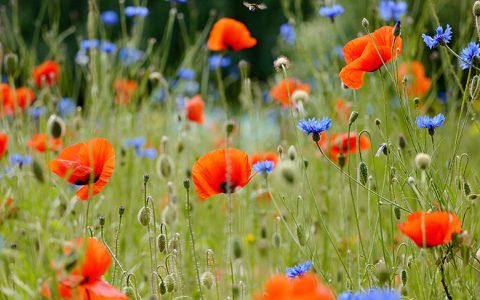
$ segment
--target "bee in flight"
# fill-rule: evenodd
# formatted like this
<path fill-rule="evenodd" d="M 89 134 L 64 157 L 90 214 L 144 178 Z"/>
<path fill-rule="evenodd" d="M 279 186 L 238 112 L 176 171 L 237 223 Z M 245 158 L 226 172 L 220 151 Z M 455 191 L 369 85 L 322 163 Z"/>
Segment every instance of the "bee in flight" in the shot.
<path fill-rule="evenodd" d="M 267 5 L 264 3 L 251 3 L 244 1 L 243 4 L 246 7 L 251 11 L 263 10 L 267 9 Z"/>

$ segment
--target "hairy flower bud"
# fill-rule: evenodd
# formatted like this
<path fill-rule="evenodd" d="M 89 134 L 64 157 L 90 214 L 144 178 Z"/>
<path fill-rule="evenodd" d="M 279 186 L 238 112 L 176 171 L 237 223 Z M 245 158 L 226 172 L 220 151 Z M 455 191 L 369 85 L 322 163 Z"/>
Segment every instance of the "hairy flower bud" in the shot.
<path fill-rule="evenodd" d="M 200 279 L 202 286 L 203 286 L 207 289 L 211 289 L 214 285 L 215 281 L 215 278 L 211 271 L 206 271 L 201 275 L 201 279 Z"/>
<path fill-rule="evenodd" d="M 137 217 L 138 220 L 141 225 L 146 226 L 150 224 L 151 216 L 151 211 L 149 207 L 143 206 L 139 211 Z"/>
<path fill-rule="evenodd" d="M 305 231 L 302 225 L 300 223 L 296 228 L 297 238 L 300 245 L 303 246 L 306 244 L 306 236 Z"/>
<path fill-rule="evenodd" d="M 367 183 L 368 179 L 368 168 L 366 163 L 362 161 L 359 165 L 359 174 L 360 182 L 364 185 Z"/>
<path fill-rule="evenodd" d="M 62 138 L 65 134 L 66 130 L 66 126 L 65 123 L 62 118 L 54 114 L 52 114 L 49 118 L 47 122 L 47 128 L 50 135 L 54 138 Z"/>

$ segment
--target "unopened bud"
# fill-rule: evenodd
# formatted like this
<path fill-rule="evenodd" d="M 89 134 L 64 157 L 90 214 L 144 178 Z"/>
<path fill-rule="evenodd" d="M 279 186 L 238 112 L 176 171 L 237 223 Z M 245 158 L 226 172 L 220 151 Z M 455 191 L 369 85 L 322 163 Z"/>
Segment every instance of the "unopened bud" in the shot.
<path fill-rule="evenodd" d="M 368 179 L 368 168 L 365 162 L 361 161 L 359 165 L 359 174 L 360 182 L 364 185 L 367 183 Z"/>
<path fill-rule="evenodd" d="M 404 136 L 402 134 L 399 138 L 399 140 L 398 144 L 400 148 L 401 150 L 402 148 L 402 150 L 406 148 L 406 141 Z"/>
<path fill-rule="evenodd" d="M 303 246 L 306 244 L 306 236 L 305 231 L 302 225 L 300 223 L 296 228 L 297 238 L 300 245 Z"/>
<path fill-rule="evenodd" d="M 100 226 L 104 226 L 105 224 L 105 217 L 103 216 L 99 216 L 99 222 Z"/>
<path fill-rule="evenodd" d="M 475 17 L 479 17 L 480 15 L 480 1 L 476 1 L 473 5 L 473 14 Z"/>
<path fill-rule="evenodd" d="M 471 193 L 471 189 L 469 183 L 466 181 L 464 181 L 463 185 L 463 189 L 466 196 L 469 196 Z"/>
<path fill-rule="evenodd" d="M 382 285 L 388 282 L 389 280 L 389 271 L 385 263 L 384 262 L 380 262 L 376 265 L 376 269 L 377 277 Z"/>
<path fill-rule="evenodd" d="M 401 22 L 399 21 L 397 21 L 394 27 L 393 31 L 393 35 L 396 37 L 398 37 L 401 33 Z"/>
<path fill-rule="evenodd" d="M 66 127 L 65 123 L 62 118 L 54 114 L 52 114 L 49 118 L 47 122 L 47 128 L 50 135 L 54 138 L 61 138 L 65 135 Z"/>
<path fill-rule="evenodd" d="M 376 126 L 380 126 L 381 124 L 381 120 L 377 118 L 376 120 L 375 118 L 375 122 Z"/>
<path fill-rule="evenodd" d="M 349 125 L 352 125 L 357 119 L 359 115 L 360 114 L 356 111 L 352 111 L 352 112 L 349 119 Z"/>
<path fill-rule="evenodd" d="M 238 239 L 234 239 L 233 242 L 233 257 L 237 259 L 242 257 L 242 248 L 239 240 Z"/>
<path fill-rule="evenodd" d="M 43 183 L 44 181 L 44 171 L 42 166 L 37 160 L 33 160 L 32 165 L 32 170 L 35 177 L 39 182 Z"/>
<path fill-rule="evenodd" d="M 397 206 L 395 206 L 394 209 L 394 213 L 397 220 L 400 220 L 401 216 L 401 211 L 399 207 Z"/>
<path fill-rule="evenodd" d="M 163 295 L 167 293 L 167 290 L 165 282 L 162 280 L 159 285 L 158 290 L 161 295 Z"/>
<path fill-rule="evenodd" d="M 170 293 L 175 290 L 176 285 L 176 281 L 173 275 L 171 274 L 170 274 L 166 276 L 165 281 L 166 289 L 168 293 Z"/>
<path fill-rule="evenodd" d="M 121 205 L 118 210 L 119 215 L 122 216 L 124 214 L 125 210 L 125 206 Z"/>
<path fill-rule="evenodd" d="M 163 154 L 158 157 L 156 166 L 158 175 L 163 178 L 169 178 L 171 175 L 173 171 L 174 167 L 174 163 L 172 159 L 169 155 Z"/>
<path fill-rule="evenodd" d="M 4 61 L 5 71 L 8 75 L 12 76 L 16 73 L 18 65 L 18 56 L 14 53 L 6 53 L 4 57 Z"/>
<path fill-rule="evenodd" d="M 288 149 L 288 157 L 291 158 L 289 159 L 293 161 L 295 160 L 297 156 L 297 152 L 295 148 L 295 146 L 291 145 Z"/>
<path fill-rule="evenodd" d="M 280 249 L 281 241 L 281 237 L 279 233 L 277 231 L 273 236 L 273 238 L 272 243 L 274 247 L 278 249 L 279 247 Z"/>
<path fill-rule="evenodd" d="M 205 271 L 201 276 L 201 284 L 207 289 L 211 289 L 214 285 L 215 281 L 215 277 L 214 276 L 210 271 Z"/>
<path fill-rule="evenodd" d="M 233 132 L 235 128 L 235 122 L 231 120 L 230 120 L 226 122 L 225 127 L 227 136 L 230 136 Z"/>
<path fill-rule="evenodd" d="M 362 21 L 362 23 L 361 23 L 364 28 L 368 30 L 369 26 L 369 21 L 365 18 L 363 18 Z"/>
<path fill-rule="evenodd" d="M 282 146 L 280 144 L 277 148 L 277 152 L 278 152 L 280 158 L 282 158 L 282 157 L 284 150 Z"/>
<path fill-rule="evenodd" d="M 188 190 L 190 187 L 190 180 L 187 178 L 186 177 L 183 181 L 184 188 Z"/>
<path fill-rule="evenodd" d="M 159 252 L 164 253 L 166 252 L 167 239 L 166 234 L 162 233 L 157 236 L 157 245 Z"/>
<path fill-rule="evenodd" d="M 431 163 L 431 159 L 430 155 L 423 153 L 418 153 L 415 158 L 415 164 L 417 168 L 421 170 L 425 170 L 428 169 Z"/>
<path fill-rule="evenodd" d="M 309 95 L 306 91 L 298 89 L 293 92 L 291 96 L 294 103 L 304 103 L 309 100 Z"/>
<path fill-rule="evenodd" d="M 339 153 L 338 157 L 338 161 L 340 168 L 344 169 L 342 168 L 345 166 L 346 162 L 346 157 L 343 153 Z"/>
<path fill-rule="evenodd" d="M 149 224 L 150 224 L 151 215 L 151 211 L 149 207 L 143 206 L 139 211 L 137 217 L 138 220 L 141 225 L 146 226 Z"/>
<path fill-rule="evenodd" d="M 403 286 L 405 286 L 407 283 L 407 274 L 406 270 L 402 270 L 401 274 L 401 278 Z"/>
<path fill-rule="evenodd" d="M 137 299 L 135 291 L 133 287 L 129 286 L 125 286 L 122 290 L 122 292 L 126 297 L 127 295 L 128 299 L 135 300 Z"/>

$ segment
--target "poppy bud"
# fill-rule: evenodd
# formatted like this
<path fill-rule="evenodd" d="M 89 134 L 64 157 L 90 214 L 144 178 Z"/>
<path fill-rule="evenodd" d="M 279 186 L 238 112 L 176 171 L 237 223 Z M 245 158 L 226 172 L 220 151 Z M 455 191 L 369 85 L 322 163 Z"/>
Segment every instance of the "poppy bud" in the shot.
<path fill-rule="evenodd" d="M 166 276 L 165 281 L 166 289 L 168 293 L 171 293 L 176 287 L 176 281 L 173 275 L 171 274 L 170 274 Z"/>
<path fill-rule="evenodd" d="M 233 242 L 233 252 L 234 258 L 236 258 L 237 259 L 242 257 L 242 248 L 239 240 L 238 239 L 234 239 Z"/>
<path fill-rule="evenodd" d="M 407 274 L 406 270 L 402 270 L 401 274 L 401 278 L 403 286 L 405 286 L 407 283 Z"/>
<path fill-rule="evenodd" d="M 364 185 L 367 183 L 368 179 L 368 168 L 365 162 L 361 161 L 359 165 L 359 174 L 360 182 Z"/>
<path fill-rule="evenodd" d="M 472 79 L 469 88 L 469 92 L 471 99 L 471 100 L 475 100 L 478 98 L 480 90 L 480 77 L 477 75 L 475 75 Z"/>
<path fill-rule="evenodd" d="M 365 18 L 363 18 L 362 21 L 362 23 L 361 23 L 363 27 L 367 30 L 368 30 L 369 26 L 369 21 Z"/>
<path fill-rule="evenodd" d="M 289 61 L 287 57 L 283 56 L 280 56 L 274 61 L 273 66 L 274 64 L 274 69 L 278 72 L 282 71 L 284 69 L 288 69 L 289 67 Z"/>
<path fill-rule="evenodd" d="M 99 222 L 100 226 L 104 226 L 105 224 L 105 217 L 103 216 L 99 216 Z"/>
<path fill-rule="evenodd" d="M 406 141 L 404 136 L 402 134 L 399 138 L 399 146 L 401 150 L 402 148 L 402 150 L 406 148 Z"/>
<path fill-rule="evenodd" d="M 341 168 L 343 169 L 346 163 L 346 157 L 343 153 L 339 153 L 338 158 L 338 163 L 340 167 Z"/>
<path fill-rule="evenodd" d="M 476 1 L 473 5 L 473 14 L 475 17 L 479 17 L 480 15 L 480 1 Z"/>
<path fill-rule="evenodd" d="M 417 97 L 415 97 L 414 100 L 415 107 L 418 107 L 420 103 L 420 99 Z"/>
<path fill-rule="evenodd" d="M 407 297 L 408 297 L 408 289 L 404 286 L 402 286 L 400 292 L 402 296 Z"/>
<path fill-rule="evenodd" d="M 306 238 L 305 231 L 302 225 L 300 223 L 298 226 L 297 224 L 296 230 L 298 241 L 301 246 L 304 246 L 306 243 Z"/>
<path fill-rule="evenodd" d="M 44 172 L 43 168 L 40 163 L 36 160 L 33 160 L 32 165 L 32 170 L 35 177 L 38 181 L 43 183 L 44 181 Z"/>
<path fill-rule="evenodd" d="M 151 215 L 151 211 L 149 207 L 143 206 L 139 211 L 137 217 L 138 220 L 141 225 L 146 226 L 150 224 Z"/>
<path fill-rule="evenodd" d="M 394 209 L 394 213 L 396 217 L 397 220 L 400 220 L 401 216 L 401 211 L 399 207 L 397 206 L 395 206 Z"/>
<path fill-rule="evenodd" d="M 129 286 L 125 286 L 122 290 L 122 292 L 126 297 L 127 295 L 128 299 L 135 300 L 137 299 L 135 291 L 133 287 Z"/>
<path fill-rule="evenodd" d="M 215 280 L 215 278 L 211 271 L 205 271 L 201 276 L 201 283 L 206 289 L 210 289 L 214 286 Z"/>
<path fill-rule="evenodd" d="M 381 285 L 382 285 L 388 282 L 389 280 L 390 274 L 389 276 L 389 271 L 385 263 L 383 262 L 379 262 L 376 266 L 376 274 L 379 281 Z"/>
<path fill-rule="evenodd" d="M 470 194 L 468 197 L 468 199 L 473 201 L 478 199 L 479 197 L 479 195 L 477 194 Z"/>
<path fill-rule="evenodd" d="M 173 238 L 171 238 L 168 244 L 168 248 L 172 250 L 170 251 L 177 250 L 180 248 L 180 237 L 179 233 L 176 233 Z"/>
<path fill-rule="evenodd" d="M 163 295 L 167 293 L 167 289 L 164 281 L 162 280 L 159 285 L 158 290 L 161 295 Z"/>
<path fill-rule="evenodd" d="M 167 240 L 166 235 L 167 234 L 162 233 L 158 235 L 157 240 L 157 245 L 159 252 L 164 253 L 165 253 L 166 249 Z"/>
<path fill-rule="evenodd" d="M 349 125 L 352 125 L 357 119 L 359 115 L 359 113 L 355 111 L 352 111 L 352 112 L 349 119 Z"/>
<path fill-rule="evenodd" d="M 248 62 L 247 61 L 242 59 L 242 60 L 239 61 L 238 66 L 241 72 L 241 73 L 245 73 L 248 72 L 249 66 L 250 66 Z"/>
<path fill-rule="evenodd" d="M 6 53 L 4 57 L 4 61 L 5 71 L 7 75 L 13 76 L 15 73 L 17 69 L 18 61 L 18 56 L 14 53 Z"/>
<path fill-rule="evenodd" d="M 381 124 L 381 120 L 377 118 L 376 120 L 375 118 L 375 123 L 378 128 Z"/>
<path fill-rule="evenodd" d="M 294 145 L 291 145 L 288 149 L 288 157 L 289 157 L 291 161 L 295 161 L 296 157 L 297 157 L 297 153 Z"/>
<path fill-rule="evenodd" d="M 430 155 L 423 153 L 418 153 L 415 158 L 415 164 L 417 168 L 421 170 L 425 170 L 428 169 L 431 163 L 431 159 Z"/>
<path fill-rule="evenodd" d="M 411 185 L 414 185 L 415 183 L 415 179 L 411 176 L 407 178 L 407 183 Z"/>
<path fill-rule="evenodd" d="M 169 178 L 173 171 L 174 167 L 174 163 L 172 159 L 169 155 L 163 154 L 158 157 L 156 166 L 158 175 L 163 178 Z"/>
<path fill-rule="evenodd" d="M 463 188 L 465 195 L 465 196 L 469 196 L 471 193 L 471 189 L 469 183 L 466 181 L 465 180 L 463 184 Z"/>
<path fill-rule="evenodd" d="M 227 120 L 225 127 L 227 136 L 230 136 L 233 131 L 234 131 L 235 127 L 235 122 L 233 120 L 229 120 L 228 122 Z"/>
<path fill-rule="evenodd" d="M 166 136 L 162 136 L 160 146 L 161 144 L 160 151 L 161 149 L 161 153 L 166 154 L 168 151 L 168 146 L 169 138 Z"/>
<path fill-rule="evenodd" d="M 186 177 L 183 181 L 184 188 L 188 190 L 190 187 L 190 180 L 187 178 Z"/>
<path fill-rule="evenodd" d="M 182 138 L 178 140 L 177 145 L 177 152 L 178 154 L 182 153 L 185 147 L 184 146 L 184 142 Z"/>
<path fill-rule="evenodd" d="M 150 178 L 150 175 L 148 174 L 144 174 L 143 178 L 144 182 L 145 185 L 149 180 Z"/>
<path fill-rule="evenodd" d="M 306 159 L 304 159 L 303 163 L 304 161 L 304 168 L 307 169 L 309 165 L 309 161 Z"/>
<path fill-rule="evenodd" d="M 401 22 L 399 21 L 398 20 L 394 26 L 393 33 L 393 34 L 396 38 L 397 37 L 401 34 Z"/>
<path fill-rule="evenodd" d="M 277 152 L 278 152 L 280 158 L 282 158 L 282 157 L 284 150 L 282 146 L 280 144 L 277 148 Z"/>
<path fill-rule="evenodd" d="M 280 249 L 281 241 L 281 237 L 279 233 L 277 231 L 273 236 L 273 238 L 272 243 L 274 247 L 278 249 L 279 247 Z"/>
<path fill-rule="evenodd" d="M 58 116 L 54 114 L 52 114 L 49 118 L 47 122 L 47 127 L 48 131 L 53 138 L 62 138 L 64 135 L 66 130 L 66 126 L 64 121 Z"/>
<path fill-rule="evenodd" d="M 262 225 L 260 233 L 261 238 L 266 238 L 267 236 L 267 231 L 264 225 L 263 227 Z"/>
<path fill-rule="evenodd" d="M 119 215 L 122 216 L 124 214 L 125 210 L 125 206 L 121 205 L 118 210 Z"/>

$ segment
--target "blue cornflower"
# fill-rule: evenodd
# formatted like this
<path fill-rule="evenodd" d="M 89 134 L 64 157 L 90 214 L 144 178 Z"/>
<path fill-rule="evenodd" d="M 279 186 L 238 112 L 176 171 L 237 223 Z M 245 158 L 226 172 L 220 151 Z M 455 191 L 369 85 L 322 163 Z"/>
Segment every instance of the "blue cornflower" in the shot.
<path fill-rule="evenodd" d="M 339 294 L 338 300 L 400 300 L 401 296 L 395 290 L 389 289 L 376 288 L 372 288 L 364 292 L 355 292 L 354 294 L 350 291 Z"/>
<path fill-rule="evenodd" d="M 102 41 L 100 46 L 100 50 L 105 53 L 110 54 L 116 51 L 117 47 L 115 44 L 109 41 Z"/>
<path fill-rule="evenodd" d="M 332 120 L 326 117 L 320 120 L 318 120 L 314 118 L 308 119 L 304 119 L 300 120 L 297 126 L 297 127 L 303 131 L 308 135 L 312 134 L 312 136 L 315 142 L 318 142 L 320 139 L 320 133 L 329 129 L 331 125 Z"/>
<path fill-rule="evenodd" d="M 427 129 L 432 130 L 443 125 L 445 120 L 445 116 L 441 113 L 435 116 L 436 117 L 431 118 L 427 116 L 418 116 L 416 120 L 417 125 L 419 128 L 423 128 Z"/>
<path fill-rule="evenodd" d="M 301 263 L 291 268 L 288 268 L 286 272 L 286 274 L 288 277 L 293 279 L 294 278 L 302 275 L 310 270 L 312 266 L 312 262 L 311 261 L 307 261 L 303 263 Z"/>
<path fill-rule="evenodd" d="M 187 80 L 191 80 L 195 79 L 196 73 L 194 70 L 187 68 L 183 68 L 179 69 L 177 74 L 180 79 Z"/>
<path fill-rule="evenodd" d="M 148 8 L 140 6 L 127 6 L 125 9 L 125 15 L 128 17 L 139 17 L 143 18 L 147 16 L 148 16 L 149 12 Z"/>
<path fill-rule="evenodd" d="M 209 68 L 211 71 L 215 70 L 218 68 L 224 68 L 228 67 L 231 63 L 231 58 L 217 54 L 213 54 L 208 58 Z"/>
<path fill-rule="evenodd" d="M 23 156 L 19 154 L 15 153 L 15 154 L 10 155 L 9 160 L 10 164 L 14 166 L 19 166 L 21 169 L 24 165 L 28 165 L 31 164 L 32 160 L 30 156 L 27 155 Z"/>
<path fill-rule="evenodd" d="M 67 97 L 63 97 L 57 104 L 56 109 L 57 113 L 62 117 L 65 117 L 75 112 L 76 108 L 77 107 L 75 102 L 71 99 Z"/>
<path fill-rule="evenodd" d="M 87 40 L 82 40 L 80 43 L 80 48 L 84 50 L 88 50 L 98 48 L 100 44 L 100 41 L 97 39 L 85 39 Z"/>
<path fill-rule="evenodd" d="M 132 147 L 136 149 L 136 150 L 140 150 L 143 146 L 145 143 L 145 139 L 142 137 L 134 137 L 136 138 L 127 139 L 124 141 L 124 145 L 127 147 Z"/>
<path fill-rule="evenodd" d="M 293 26 L 289 23 L 285 23 L 280 26 L 280 34 L 281 36 L 288 44 L 293 45 L 295 41 L 295 32 Z"/>
<path fill-rule="evenodd" d="M 460 54 L 460 57 L 459 62 L 462 69 L 469 69 L 471 65 L 475 58 L 480 56 L 480 46 L 474 42 L 470 42 L 467 46 L 467 47 L 462 50 Z"/>
<path fill-rule="evenodd" d="M 329 18 L 333 21 L 335 17 L 336 17 L 344 12 L 344 8 L 341 5 L 337 4 L 332 6 L 327 6 L 320 8 L 319 12 L 320 16 Z"/>
<path fill-rule="evenodd" d="M 47 112 L 47 111 L 46 107 L 31 107 L 29 111 L 29 115 L 34 118 L 39 118 L 41 116 L 46 114 Z"/>
<path fill-rule="evenodd" d="M 148 148 L 144 149 L 141 149 L 137 151 L 136 152 L 137 156 L 141 157 L 145 157 L 149 159 L 155 159 L 157 156 L 157 150 L 154 148 Z"/>
<path fill-rule="evenodd" d="M 187 0 L 165 0 L 166 2 L 170 2 L 176 4 L 186 3 L 189 1 Z"/>
<path fill-rule="evenodd" d="M 382 0 L 379 4 L 379 12 L 382 19 L 386 21 L 391 20 L 393 20 L 398 21 L 402 15 L 406 14 L 407 12 L 407 3 L 403 1 L 397 2 L 390 0 Z"/>
<path fill-rule="evenodd" d="M 448 44 L 450 41 L 452 37 L 452 29 L 448 23 L 444 32 L 443 28 L 441 26 L 437 27 L 436 32 L 438 33 L 432 37 L 428 35 L 424 34 L 422 34 L 422 38 L 423 38 L 425 44 L 431 49 L 435 48 L 440 44 Z"/>
<path fill-rule="evenodd" d="M 253 170 L 256 172 L 261 173 L 265 173 L 267 174 L 272 172 L 275 166 L 274 162 L 269 160 L 264 160 L 266 161 L 261 161 L 254 164 L 253 166 Z"/>
<path fill-rule="evenodd" d="M 128 65 L 133 64 L 137 62 L 144 57 L 144 52 L 135 48 L 121 48 L 118 54 L 119 55 L 119 59 Z"/>
<path fill-rule="evenodd" d="M 106 25 L 116 25 L 119 21 L 119 17 L 117 12 L 116 11 L 108 10 L 101 13 L 101 21 Z"/>

